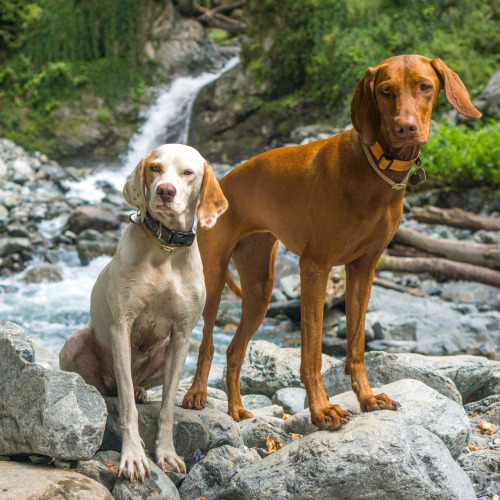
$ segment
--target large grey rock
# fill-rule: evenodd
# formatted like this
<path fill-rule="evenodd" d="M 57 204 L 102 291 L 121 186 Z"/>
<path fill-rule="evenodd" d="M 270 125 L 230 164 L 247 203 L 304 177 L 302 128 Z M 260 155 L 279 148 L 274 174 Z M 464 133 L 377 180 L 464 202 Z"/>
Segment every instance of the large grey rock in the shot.
<path fill-rule="evenodd" d="M 381 386 L 399 380 L 407 378 L 419 380 L 457 403 L 461 404 L 462 400 L 461 395 L 458 391 L 454 383 L 449 377 L 435 371 L 425 364 L 413 364 L 409 365 L 404 361 L 400 359 L 403 354 L 390 354 L 382 352 L 373 351 L 365 354 L 365 362 L 368 378 L 372 386 Z M 350 376 L 345 375 L 344 368 L 344 363 L 337 363 L 323 373 L 323 384 L 328 395 L 331 396 L 351 390 L 351 383 Z M 415 356 L 412 354 L 404 354 L 406 356 Z M 450 361 L 454 358 L 450 356 Z"/>
<path fill-rule="evenodd" d="M 477 423 L 481 420 L 485 420 L 495 425 L 500 426 L 500 393 L 486 397 L 481 400 L 469 403 L 464 406 L 465 410 L 469 414 L 471 421 Z"/>
<path fill-rule="evenodd" d="M 268 435 L 277 440 L 284 445 L 292 441 L 292 438 L 278 426 L 274 425 L 273 418 L 259 418 L 255 417 L 253 418 L 244 420 L 239 423 L 241 433 L 245 446 L 252 448 L 260 448 L 267 449 L 266 442 L 266 438 Z"/>
<path fill-rule="evenodd" d="M 500 361 L 490 361 L 490 367 L 491 369 L 487 380 L 485 384 L 481 389 L 481 395 L 486 396 L 500 394 Z"/>
<path fill-rule="evenodd" d="M 5 500 L 33 500 L 37 499 L 72 500 L 113 500 L 113 496 L 103 485 L 92 479 L 76 472 L 56 468 L 52 466 L 43 466 L 11 461 L 0 461 L 0 499 Z"/>
<path fill-rule="evenodd" d="M 494 497 L 500 490 L 500 450 L 495 449 L 489 450 L 479 450 L 472 453 L 465 454 L 459 457 L 458 461 L 462 468 L 468 475 L 474 486 L 477 497 L 486 500 Z"/>
<path fill-rule="evenodd" d="M 93 259 L 101 255 L 113 256 L 115 252 L 118 240 L 117 235 L 110 235 L 110 232 L 102 233 L 93 229 L 83 230 L 77 238 L 77 251 L 82 265 L 87 265 Z"/>
<path fill-rule="evenodd" d="M 231 479 L 237 471 L 243 469 L 249 465 L 262 459 L 255 450 L 236 448 L 225 445 L 209 451 L 206 457 L 201 461 L 195 464 L 181 486 L 179 490 L 182 500 L 195 500 L 203 496 L 206 500 L 213 500 L 229 486 Z"/>
<path fill-rule="evenodd" d="M 241 434 L 237 423 L 228 415 L 213 409 L 206 408 L 198 411 L 185 409 L 177 406 L 174 409 L 174 423 L 173 438 L 176 451 L 179 456 L 183 457 L 187 466 L 193 462 L 195 449 L 208 450 L 227 444 L 237 447 L 241 444 Z M 154 453 L 155 449 L 155 442 L 158 430 L 158 420 L 161 403 L 156 402 L 137 405 L 139 417 L 139 430 L 147 451 Z M 110 450 L 121 451 L 121 440 L 119 424 L 119 417 L 118 398 L 106 398 L 106 402 L 109 413 L 101 450 Z"/>
<path fill-rule="evenodd" d="M 288 387 L 303 387 L 300 378 L 300 348 L 282 348 L 270 342 L 260 340 L 249 343 L 240 374 L 240 389 L 242 394 L 262 394 L 271 397 L 277 390 Z M 322 373 L 340 362 L 326 355 L 322 355 Z M 224 384 L 226 373 L 224 372 Z"/>
<path fill-rule="evenodd" d="M 34 364 L 33 348 L 29 339 L 17 325 L 7 322 L 0 322 L 0 400 L 0 454 L 6 455 L 29 454 L 37 454 L 71 460 L 89 460 L 97 450 L 101 442 L 106 422 L 106 407 L 103 399 L 94 387 L 87 385 L 79 375 L 57 370 L 46 369 Z"/>
<path fill-rule="evenodd" d="M 36 363 L 44 368 L 49 369 L 59 369 L 59 357 L 53 352 L 35 339 L 30 338 L 35 352 L 35 359 Z"/>
<path fill-rule="evenodd" d="M 31 251 L 32 245 L 28 238 L 18 237 L 4 237 L 0 239 L 0 257 L 4 257 L 12 254 L 24 251 Z"/>
<path fill-rule="evenodd" d="M 407 294 L 374 286 L 372 291 L 368 308 L 367 323 L 371 326 L 369 319 L 375 315 L 379 323 L 387 325 L 382 334 L 388 336 L 394 334 L 401 338 L 400 331 L 406 331 L 405 335 L 414 330 L 414 339 L 417 343 L 419 352 L 432 355 L 439 355 L 460 354 L 465 352 L 476 353 L 479 344 L 487 352 L 495 352 L 498 347 L 498 327 L 499 321 L 498 314 L 493 311 L 480 313 L 473 304 L 468 305 L 466 309 L 440 299 L 434 296 L 418 297 L 412 297 L 410 302 Z M 402 330 L 398 331 L 398 323 Z M 409 325 L 413 325 L 410 332 Z"/>
<path fill-rule="evenodd" d="M 146 476 L 143 484 L 138 480 L 131 482 L 123 476 L 117 479 L 112 491 L 113 499 L 118 500 L 181 500 L 179 493 L 173 483 L 168 477 L 152 460 L 148 459 L 151 475 Z"/>
<path fill-rule="evenodd" d="M 423 383 L 416 380 L 406 379 L 373 389 L 375 394 L 383 392 L 400 403 L 401 407 L 397 413 L 405 417 L 409 426 L 420 425 L 440 438 L 449 450 L 453 457 L 459 456 L 467 445 L 470 437 L 470 427 L 468 417 L 462 406 L 454 402 Z M 284 424 L 285 431 L 301 434 L 307 434 L 317 429 L 311 422 L 309 410 L 305 410 L 286 420 Z M 361 412 L 357 399 L 353 392 L 351 391 L 330 398 L 330 403 L 337 404 L 357 417 Z M 351 425 L 352 421 L 346 425 Z"/>
<path fill-rule="evenodd" d="M 293 415 L 303 410 L 306 396 L 306 392 L 305 389 L 299 388 L 284 388 L 286 389 L 281 389 L 274 394 L 272 398 L 272 402 L 279 405 L 283 407 L 285 413 Z"/>
<path fill-rule="evenodd" d="M 250 411 L 272 405 L 272 402 L 270 398 L 261 394 L 248 394 L 241 397 L 244 408 Z"/>
<path fill-rule="evenodd" d="M 76 471 L 101 483 L 111 492 L 117 480 L 118 473 L 118 469 L 120 462 L 120 453 L 113 451 L 102 451 L 104 452 L 99 452 L 90 460 L 77 462 Z"/>
<path fill-rule="evenodd" d="M 120 219 L 115 213 L 108 211 L 90 205 L 86 205 L 77 208 L 71 213 L 66 224 L 66 229 L 68 229 L 76 234 L 78 234 L 87 229 L 93 229 L 100 232 L 108 230 L 118 229 L 120 225 Z"/>
<path fill-rule="evenodd" d="M 413 370 L 433 372 L 450 378 L 454 383 L 464 399 L 466 399 L 485 384 L 488 380 L 491 369 L 489 360 L 479 356 L 464 355 L 448 356 L 425 356 L 418 354 L 403 353 L 398 355 L 398 360 Z"/>
<path fill-rule="evenodd" d="M 474 100 L 474 104 L 486 115 L 494 117 L 500 115 L 500 70 L 499 72 L 494 73 L 481 94 Z"/>
<path fill-rule="evenodd" d="M 348 500 L 389 498 L 393 500 L 471 500 L 475 498 L 473 487 L 465 472 L 457 465 L 440 439 L 422 427 L 409 425 L 405 417 L 395 412 L 378 412 L 357 417 L 338 432 L 318 431 L 297 440 L 280 450 L 238 472 L 232 479 L 229 488 L 219 495 L 218 499 L 258 500 L 274 499 L 329 499 L 336 498 Z"/>

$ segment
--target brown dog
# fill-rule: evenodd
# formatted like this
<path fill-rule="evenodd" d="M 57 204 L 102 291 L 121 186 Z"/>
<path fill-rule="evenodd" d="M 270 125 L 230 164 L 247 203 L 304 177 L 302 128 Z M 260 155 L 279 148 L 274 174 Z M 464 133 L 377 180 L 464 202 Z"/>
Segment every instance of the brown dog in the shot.
<path fill-rule="evenodd" d="M 351 116 L 354 128 L 328 139 L 301 146 L 281 148 L 263 153 L 234 169 L 219 182 L 230 207 L 213 229 L 199 231 L 199 246 L 204 268 L 207 296 L 203 315 L 205 323 L 195 379 L 183 402 L 184 407 L 200 409 L 206 405 L 207 379 L 213 354 L 212 332 L 223 287 L 226 280 L 232 289 L 238 289 L 226 271 L 231 257 L 240 275 L 242 295 L 242 319 L 227 352 L 228 413 L 237 421 L 253 416 L 242 405 L 239 387 L 239 375 L 248 342 L 265 316 L 273 287 L 275 258 L 278 240 L 300 258 L 301 294 L 301 379 L 307 391 L 312 422 L 320 428 L 338 429 L 351 415 L 339 406 L 330 404 L 321 380 L 321 345 L 323 310 L 328 275 L 332 267 L 345 264 L 347 285 L 346 296 L 347 340 L 346 374 L 350 374 L 352 387 L 363 411 L 396 410 L 400 405 L 384 394 L 373 395 L 364 367 L 365 319 L 375 268 L 383 251 L 393 237 L 402 217 L 404 190 L 411 167 L 418 157 L 420 146 L 427 142 L 430 130 L 430 119 L 441 88 L 452 106 L 467 117 L 477 118 L 482 115 L 471 103 L 468 93 L 458 76 L 439 59 L 432 60 L 418 55 L 404 55 L 390 58 L 369 69 L 356 87 L 351 107 Z"/>

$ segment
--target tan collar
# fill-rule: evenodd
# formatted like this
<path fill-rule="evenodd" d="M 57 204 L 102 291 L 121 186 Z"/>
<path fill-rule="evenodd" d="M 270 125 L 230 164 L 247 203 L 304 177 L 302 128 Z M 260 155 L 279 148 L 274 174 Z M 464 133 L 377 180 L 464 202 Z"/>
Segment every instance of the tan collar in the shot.
<path fill-rule="evenodd" d="M 416 161 L 418 164 L 419 155 L 413 159 L 406 161 L 391 158 L 385 154 L 379 142 L 377 142 L 372 146 L 370 146 L 370 150 L 373 155 L 375 159 L 375 163 L 380 170 L 392 170 L 402 172 L 410 169 Z"/>

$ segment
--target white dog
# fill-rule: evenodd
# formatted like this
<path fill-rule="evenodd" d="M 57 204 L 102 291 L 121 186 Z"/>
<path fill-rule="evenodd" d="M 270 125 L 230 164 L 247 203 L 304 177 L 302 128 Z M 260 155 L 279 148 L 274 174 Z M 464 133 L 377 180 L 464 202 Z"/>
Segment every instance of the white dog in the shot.
<path fill-rule="evenodd" d="M 163 145 L 142 159 L 126 182 L 123 193 L 125 200 L 140 211 L 131 220 L 119 241 L 115 255 L 96 281 L 91 296 L 90 321 L 84 329 L 76 331 L 68 338 L 60 354 L 60 369 L 79 373 L 87 383 L 94 385 L 105 396 L 119 396 L 122 439 L 122 448 L 119 475 L 144 480 L 145 473 L 150 473 L 138 427 L 138 413 L 134 402 L 145 402 L 147 389 L 163 383 L 163 393 L 156 447 L 156 461 L 160 468 L 180 472 L 186 472 L 185 464 L 176 454 L 173 442 L 173 413 L 178 385 L 189 346 L 190 335 L 202 312 L 206 299 L 202 264 L 192 227 L 196 209 L 199 225 L 209 229 L 228 206 L 211 168 L 195 149 L 182 145 Z"/>

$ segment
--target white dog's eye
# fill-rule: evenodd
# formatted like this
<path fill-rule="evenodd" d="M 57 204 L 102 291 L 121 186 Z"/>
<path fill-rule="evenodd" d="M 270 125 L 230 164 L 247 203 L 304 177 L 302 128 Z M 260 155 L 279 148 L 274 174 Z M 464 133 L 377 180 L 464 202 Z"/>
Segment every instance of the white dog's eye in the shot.
<path fill-rule="evenodd" d="M 185 170 L 183 173 L 183 175 L 192 175 L 193 173 L 193 171 L 191 170 Z"/>
<path fill-rule="evenodd" d="M 161 170 L 160 166 L 156 165 L 151 165 L 150 168 L 151 171 L 156 172 L 160 172 Z"/>

